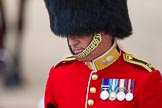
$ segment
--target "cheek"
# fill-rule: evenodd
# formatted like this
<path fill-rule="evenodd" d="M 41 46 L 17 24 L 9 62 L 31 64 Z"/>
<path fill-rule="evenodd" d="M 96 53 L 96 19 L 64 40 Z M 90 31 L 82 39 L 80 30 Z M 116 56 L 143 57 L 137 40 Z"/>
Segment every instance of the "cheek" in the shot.
<path fill-rule="evenodd" d="M 88 43 L 84 43 L 83 46 L 85 49 L 89 44 Z"/>
<path fill-rule="evenodd" d="M 88 40 L 82 42 L 83 47 L 85 48 L 90 44 L 91 40 L 90 39 L 86 39 Z"/>

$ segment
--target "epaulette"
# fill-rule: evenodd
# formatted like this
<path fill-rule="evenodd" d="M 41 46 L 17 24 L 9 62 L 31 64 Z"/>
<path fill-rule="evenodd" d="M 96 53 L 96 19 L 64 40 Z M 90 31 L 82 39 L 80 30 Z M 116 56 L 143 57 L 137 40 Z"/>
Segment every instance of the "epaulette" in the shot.
<path fill-rule="evenodd" d="M 71 57 L 67 57 L 62 60 L 55 65 L 55 67 L 60 66 L 58 65 L 64 64 L 70 61 L 75 60 L 77 59 L 73 56 L 69 56 Z"/>
<path fill-rule="evenodd" d="M 150 72 L 151 72 L 157 68 L 151 63 L 145 60 L 135 56 L 131 54 L 123 54 L 123 57 L 126 62 L 127 62 L 141 66 Z"/>

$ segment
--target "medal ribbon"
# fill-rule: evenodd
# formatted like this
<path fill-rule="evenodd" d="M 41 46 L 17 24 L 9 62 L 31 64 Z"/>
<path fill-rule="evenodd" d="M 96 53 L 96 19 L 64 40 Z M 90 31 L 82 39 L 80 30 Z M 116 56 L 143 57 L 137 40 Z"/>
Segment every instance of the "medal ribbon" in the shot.
<path fill-rule="evenodd" d="M 134 80 L 132 79 L 128 79 L 128 85 L 127 92 L 133 93 L 134 91 Z"/>
<path fill-rule="evenodd" d="M 119 80 L 117 79 L 109 79 L 109 84 L 111 88 L 112 89 L 108 92 L 116 92 L 117 94 L 118 90 L 119 89 L 116 89 L 118 85 Z"/>
<path fill-rule="evenodd" d="M 112 79 L 112 91 L 116 90 L 115 89 L 115 79 Z"/>
<path fill-rule="evenodd" d="M 108 92 L 109 86 L 108 81 L 110 80 L 108 78 L 104 78 L 103 80 L 102 78 L 102 88 L 101 86 L 102 90 L 102 91 L 107 90 Z"/>
<path fill-rule="evenodd" d="M 134 79 L 132 79 L 131 82 L 131 91 L 133 95 L 134 89 Z"/>
<path fill-rule="evenodd" d="M 124 87 L 125 81 L 125 79 L 120 79 L 119 86 L 119 91 L 123 91 L 124 93 L 124 89 L 125 85 Z"/>
<path fill-rule="evenodd" d="M 109 94 L 112 90 L 112 86 L 113 80 L 111 79 L 109 79 L 109 86 L 110 84 Z"/>
<path fill-rule="evenodd" d="M 118 93 L 118 89 L 119 79 L 115 79 L 115 92 Z"/>

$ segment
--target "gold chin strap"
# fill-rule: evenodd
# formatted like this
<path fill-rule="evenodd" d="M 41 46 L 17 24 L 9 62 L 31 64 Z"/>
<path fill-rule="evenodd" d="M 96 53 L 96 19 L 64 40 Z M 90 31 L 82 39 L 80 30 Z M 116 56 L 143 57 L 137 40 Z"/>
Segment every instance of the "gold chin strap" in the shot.
<path fill-rule="evenodd" d="M 73 56 L 79 59 L 83 58 L 87 56 L 89 54 L 95 49 L 97 48 L 100 43 L 102 39 L 101 37 L 101 33 L 95 33 L 91 42 L 87 47 L 87 48 L 80 53 Z"/>

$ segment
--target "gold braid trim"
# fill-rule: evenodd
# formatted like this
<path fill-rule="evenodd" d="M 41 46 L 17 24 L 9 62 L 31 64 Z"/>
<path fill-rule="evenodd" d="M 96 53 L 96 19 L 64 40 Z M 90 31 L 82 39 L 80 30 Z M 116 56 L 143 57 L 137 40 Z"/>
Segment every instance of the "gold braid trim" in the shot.
<path fill-rule="evenodd" d="M 95 33 L 91 42 L 87 47 L 86 49 L 85 49 L 80 53 L 76 55 L 73 56 L 80 59 L 85 57 L 89 54 L 95 49 L 97 48 L 100 43 L 102 39 L 101 37 L 101 33 Z"/>
<path fill-rule="evenodd" d="M 150 72 L 153 72 L 151 71 L 156 70 L 156 68 L 152 63 L 140 58 L 135 56 L 131 54 L 124 54 L 123 57 L 126 62 L 127 62 L 141 66 Z"/>

